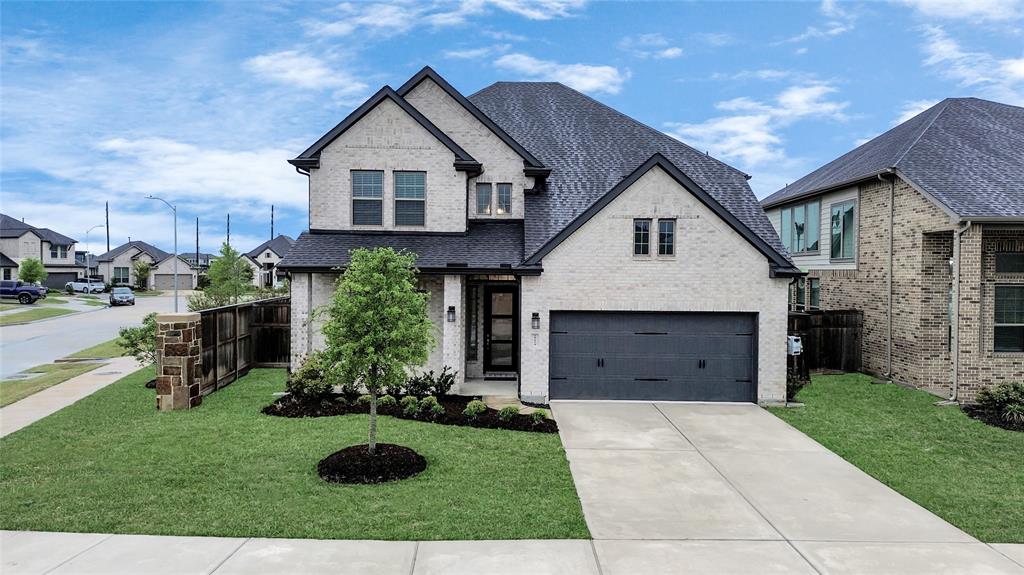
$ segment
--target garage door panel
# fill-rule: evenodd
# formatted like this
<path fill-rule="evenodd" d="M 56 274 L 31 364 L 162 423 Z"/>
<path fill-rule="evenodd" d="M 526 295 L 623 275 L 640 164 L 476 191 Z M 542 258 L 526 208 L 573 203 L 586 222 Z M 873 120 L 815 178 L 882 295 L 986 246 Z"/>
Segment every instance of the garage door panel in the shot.
<path fill-rule="evenodd" d="M 709 313 L 676 313 L 552 312 L 550 319 L 550 394 L 553 399 L 625 399 L 731 401 L 752 401 L 756 397 L 754 334 L 756 320 L 752 314 Z"/>
<path fill-rule="evenodd" d="M 170 290 L 174 289 L 174 274 L 154 274 L 154 284 L 153 289 L 164 290 Z M 178 274 L 178 290 L 185 290 L 192 289 L 192 274 Z"/>

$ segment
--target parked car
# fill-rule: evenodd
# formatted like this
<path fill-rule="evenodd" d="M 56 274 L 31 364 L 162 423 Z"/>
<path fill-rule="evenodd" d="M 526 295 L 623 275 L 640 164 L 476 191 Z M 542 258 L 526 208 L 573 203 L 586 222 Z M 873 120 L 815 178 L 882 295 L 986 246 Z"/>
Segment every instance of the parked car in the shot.
<path fill-rule="evenodd" d="M 46 297 L 47 288 L 31 284 L 27 284 L 20 280 L 4 280 L 0 282 L 0 297 L 7 299 L 16 299 L 22 304 L 31 304 L 38 300 Z"/>
<path fill-rule="evenodd" d="M 102 281 L 85 278 L 74 281 L 65 283 L 65 290 L 69 293 L 77 292 L 86 293 L 102 293 L 105 289 L 105 285 Z"/>
<path fill-rule="evenodd" d="M 109 302 L 111 306 L 126 305 L 135 305 L 135 296 L 131 288 L 125 287 L 112 287 L 109 298 Z"/>

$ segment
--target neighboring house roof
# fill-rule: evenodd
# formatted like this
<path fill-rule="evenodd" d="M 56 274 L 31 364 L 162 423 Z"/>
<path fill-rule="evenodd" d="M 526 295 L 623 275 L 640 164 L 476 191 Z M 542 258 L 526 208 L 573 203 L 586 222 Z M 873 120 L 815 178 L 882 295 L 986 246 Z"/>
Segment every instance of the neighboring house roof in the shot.
<path fill-rule="evenodd" d="M 762 204 L 767 208 L 855 183 L 885 173 L 894 172 L 953 214 L 961 218 L 1024 219 L 1024 108 L 976 98 L 948 98 L 903 123 L 821 167 L 763 200 Z"/>
<path fill-rule="evenodd" d="M 431 79 L 445 92 L 507 145 L 523 158 L 527 174 L 533 176 L 547 176 L 550 170 L 538 159 L 492 120 L 429 66 L 427 66 L 411 78 L 397 90 L 397 94 L 404 97 L 424 80 Z"/>
<path fill-rule="evenodd" d="M 76 262 L 79 264 L 85 265 L 86 261 L 86 253 L 83 251 L 76 251 L 75 256 Z M 98 256 L 94 254 L 88 254 L 88 263 L 87 267 L 96 267 L 98 264 Z"/>
<path fill-rule="evenodd" d="M 498 82 L 469 97 L 472 102 L 552 170 L 541 192 L 527 195 L 525 215 L 525 252 L 528 258 L 538 252 L 556 235 L 656 154 L 660 154 L 771 249 L 790 265 L 786 251 L 750 188 L 745 174 L 671 137 L 559 83 L 537 82 Z"/>
<path fill-rule="evenodd" d="M 171 261 L 175 256 L 170 253 L 166 253 L 165 258 L 157 260 L 153 263 L 153 268 L 160 268 L 163 264 Z M 179 273 L 186 272 L 195 268 L 182 256 L 177 256 L 177 259 L 185 266 L 185 270 L 182 270 L 179 266 Z"/>
<path fill-rule="evenodd" d="M 11 267 L 18 267 L 17 263 L 5 254 L 0 251 L 0 267 L 6 268 Z"/>
<path fill-rule="evenodd" d="M 454 153 L 455 159 L 454 165 L 457 170 L 476 172 L 480 171 L 480 163 L 431 122 L 389 86 L 384 86 L 373 96 L 296 158 L 288 161 L 298 168 L 315 168 L 319 166 L 320 153 L 323 149 L 355 124 L 384 100 L 391 100 L 449 149 Z"/>
<path fill-rule="evenodd" d="M 392 247 L 397 250 L 407 250 L 418 255 L 416 266 L 421 270 L 460 270 L 511 268 L 519 266 L 523 259 L 523 229 L 521 221 L 471 221 L 465 234 L 432 233 L 370 234 L 355 232 L 303 232 L 287 256 L 277 266 L 282 269 L 297 270 L 326 270 L 345 265 L 350 261 L 349 250 L 360 248 Z"/>
<path fill-rule="evenodd" d="M 296 241 L 290 237 L 283 234 L 265 242 L 256 248 L 248 252 L 247 255 L 253 258 L 257 257 L 268 249 L 272 251 L 282 258 L 286 256 Z"/>
<path fill-rule="evenodd" d="M 98 261 L 103 262 L 113 261 L 115 258 L 131 248 L 135 248 L 149 255 L 156 262 L 163 260 L 170 256 L 170 253 L 161 250 L 152 245 L 145 242 L 136 240 L 121 245 L 105 253 L 98 256 Z"/>
<path fill-rule="evenodd" d="M 38 228 L 9 216 L 4 214 L 0 214 L 0 237 L 6 238 L 19 237 L 27 232 L 33 232 L 41 239 L 49 242 L 55 245 L 63 245 L 70 246 L 78 241 L 52 230 L 48 228 Z"/>

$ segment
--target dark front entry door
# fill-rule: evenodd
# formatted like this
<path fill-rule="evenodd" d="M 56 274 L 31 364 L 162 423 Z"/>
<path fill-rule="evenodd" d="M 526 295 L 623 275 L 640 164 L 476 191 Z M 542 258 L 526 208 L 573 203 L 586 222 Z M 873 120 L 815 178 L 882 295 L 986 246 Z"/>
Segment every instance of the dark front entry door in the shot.
<path fill-rule="evenodd" d="M 516 288 L 512 286 L 485 286 L 484 295 L 484 370 L 489 371 L 499 371 L 508 372 L 517 370 L 517 315 Z"/>

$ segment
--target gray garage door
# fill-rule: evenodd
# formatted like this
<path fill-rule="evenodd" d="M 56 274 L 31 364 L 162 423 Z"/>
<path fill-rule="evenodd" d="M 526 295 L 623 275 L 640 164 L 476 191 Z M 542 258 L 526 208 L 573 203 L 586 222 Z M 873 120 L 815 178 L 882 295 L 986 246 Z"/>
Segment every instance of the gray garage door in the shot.
<path fill-rule="evenodd" d="M 78 279 L 77 273 L 73 272 L 51 272 L 42 283 L 46 287 L 63 290 L 67 282 L 72 282 Z"/>
<path fill-rule="evenodd" d="M 610 399 L 718 401 L 756 401 L 755 317 L 751 314 L 710 313 L 552 312 L 550 342 L 550 395 L 552 399 Z"/>
<path fill-rule="evenodd" d="M 154 284 L 153 289 L 162 290 L 174 290 L 174 274 L 154 274 Z M 192 276 L 189 274 L 178 274 L 178 289 L 183 290 L 192 289 Z"/>

